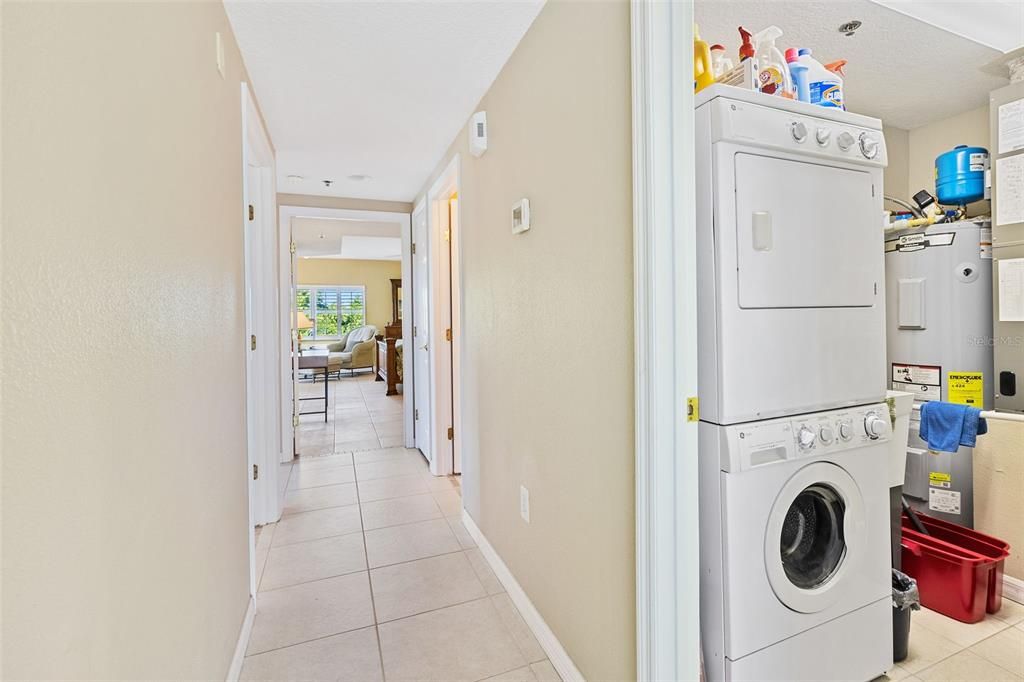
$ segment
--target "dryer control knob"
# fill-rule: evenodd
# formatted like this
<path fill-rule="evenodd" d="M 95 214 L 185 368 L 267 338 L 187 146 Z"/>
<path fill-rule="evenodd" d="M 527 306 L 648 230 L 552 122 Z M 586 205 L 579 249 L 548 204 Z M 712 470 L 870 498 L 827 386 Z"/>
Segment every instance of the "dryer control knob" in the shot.
<path fill-rule="evenodd" d="M 837 144 L 842 151 L 848 151 L 856 141 L 854 137 L 848 132 L 844 131 L 837 137 Z"/>
<path fill-rule="evenodd" d="M 838 427 L 839 437 L 844 441 L 849 441 L 853 436 L 853 430 L 852 425 L 848 422 L 841 422 Z"/>
<path fill-rule="evenodd" d="M 829 445 L 833 443 L 835 439 L 835 434 L 833 428 L 828 425 L 824 425 L 819 428 L 818 437 L 821 442 L 825 445 Z"/>
<path fill-rule="evenodd" d="M 876 439 L 888 435 L 890 430 L 890 425 L 888 420 L 883 419 L 874 413 L 869 413 L 865 415 L 864 424 L 865 432 L 868 437 L 872 439 Z"/>
<path fill-rule="evenodd" d="M 827 128 L 819 127 L 816 131 L 816 139 L 817 143 L 821 146 L 828 146 L 831 140 L 831 130 Z"/>
<path fill-rule="evenodd" d="M 816 437 L 815 433 L 805 425 L 803 425 L 799 428 L 797 436 L 800 449 L 807 450 L 813 447 L 815 443 Z"/>
<path fill-rule="evenodd" d="M 791 125 L 791 133 L 794 139 L 795 140 L 800 143 L 804 142 L 807 138 L 808 134 L 807 128 L 805 124 L 801 122 L 793 122 Z"/>
<path fill-rule="evenodd" d="M 879 149 L 879 145 L 877 141 L 869 137 L 867 133 L 862 132 L 859 137 L 859 146 L 863 156 L 868 159 L 874 159 L 877 155 Z"/>

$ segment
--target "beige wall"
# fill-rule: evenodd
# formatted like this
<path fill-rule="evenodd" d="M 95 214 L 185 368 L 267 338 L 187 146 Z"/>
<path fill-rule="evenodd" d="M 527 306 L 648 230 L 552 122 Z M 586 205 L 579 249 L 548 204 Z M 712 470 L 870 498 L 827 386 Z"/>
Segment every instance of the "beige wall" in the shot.
<path fill-rule="evenodd" d="M 320 285 L 328 284 L 337 285 L 362 285 L 366 287 L 367 322 L 377 327 L 379 333 L 383 333 L 384 327 L 392 321 L 391 279 L 401 279 L 401 261 L 299 258 L 297 262 L 297 284 Z"/>
<path fill-rule="evenodd" d="M 464 498 L 468 510 L 588 680 L 626 680 L 635 677 L 633 334 L 631 147 L 630 17 L 628 2 L 573 2 L 549 0 L 478 107 L 488 112 L 489 149 L 480 159 L 469 156 L 464 128 L 435 173 L 435 179 L 455 153 L 460 153 L 465 362 L 463 366 Z M 510 206 L 523 196 L 530 199 L 534 227 L 523 235 L 510 234 Z M 519 517 L 520 484 L 530 491 L 531 523 Z"/>
<path fill-rule="evenodd" d="M 975 493 L 975 524 L 978 529 L 1004 539 L 1011 544 L 1013 553 L 1006 563 L 1006 573 L 1024 580 L 1024 497 L 1020 494 L 1024 481 L 1024 425 L 989 420 L 990 434 L 980 437 L 974 455 Z M 909 131 L 908 182 L 910 193 L 925 188 L 934 193 L 934 157 L 960 144 L 990 147 L 988 107 L 983 107 Z M 972 213 L 989 212 L 988 201 L 972 204 Z"/>
<path fill-rule="evenodd" d="M 225 679 L 249 598 L 245 428 L 240 87 L 242 63 L 221 3 L 4 3 L 3 11 L 3 325 L 3 567 L 3 678 Z M 223 34 L 228 76 L 222 80 L 215 67 L 214 31 Z M 41 324 L 60 331 L 59 338 L 38 333 Z"/>
<path fill-rule="evenodd" d="M 888 164 L 884 172 L 884 194 L 906 201 L 912 201 L 908 190 L 909 168 L 909 131 L 889 126 L 884 126 L 883 133 L 886 145 Z M 884 209 L 894 211 L 902 209 L 897 205 L 887 202 Z"/>
<path fill-rule="evenodd" d="M 279 206 L 296 206 L 314 208 L 323 208 L 374 211 L 404 213 L 410 213 L 413 205 L 407 202 L 329 197 L 313 195 L 305 195 L 277 193 L 277 202 Z"/>

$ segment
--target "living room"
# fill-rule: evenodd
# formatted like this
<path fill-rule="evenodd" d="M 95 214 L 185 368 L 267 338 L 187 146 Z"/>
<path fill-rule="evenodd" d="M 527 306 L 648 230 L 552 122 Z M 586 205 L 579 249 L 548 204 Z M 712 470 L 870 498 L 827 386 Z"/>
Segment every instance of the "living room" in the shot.
<path fill-rule="evenodd" d="M 300 419 L 296 437 L 296 453 L 307 456 L 404 445 L 401 360 L 402 314 L 402 225 L 394 222 L 316 217 L 296 217 L 291 220 L 292 238 L 295 245 L 294 308 L 300 353 L 296 360 Z"/>

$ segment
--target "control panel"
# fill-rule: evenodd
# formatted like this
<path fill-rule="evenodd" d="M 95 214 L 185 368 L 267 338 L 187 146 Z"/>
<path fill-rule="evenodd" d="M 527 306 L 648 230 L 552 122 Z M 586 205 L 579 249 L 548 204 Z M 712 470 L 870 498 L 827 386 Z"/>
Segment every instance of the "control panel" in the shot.
<path fill-rule="evenodd" d="M 775 103 L 770 107 L 755 103 L 719 97 L 714 103 L 713 142 L 730 141 L 841 159 L 874 166 L 885 166 L 887 162 L 884 139 L 880 129 L 868 127 L 869 118 L 799 102 Z"/>
<path fill-rule="evenodd" d="M 736 471 L 800 458 L 821 456 L 877 444 L 885 444 L 891 439 L 892 429 L 887 406 L 883 403 L 872 405 L 723 427 L 729 454 L 728 471 Z"/>

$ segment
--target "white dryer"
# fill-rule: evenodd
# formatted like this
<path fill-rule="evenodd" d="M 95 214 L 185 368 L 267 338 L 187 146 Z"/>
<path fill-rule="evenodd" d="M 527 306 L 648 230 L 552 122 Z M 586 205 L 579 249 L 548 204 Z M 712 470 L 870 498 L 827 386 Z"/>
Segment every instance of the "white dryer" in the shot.
<path fill-rule="evenodd" d="M 696 114 L 696 180 L 700 413 L 703 421 L 728 424 L 882 401 L 886 396 L 884 288 L 884 250 L 882 226 L 883 177 L 886 155 L 880 120 L 723 85 L 715 85 L 698 94 Z"/>
<path fill-rule="evenodd" d="M 707 680 L 872 680 L 892 667 L 892 639 L 887 451 L 891 433 L 887 405 L 879 404 L 723 427 L 703 422 L 699 425 L 700 456 L 701 628 Z"/>

